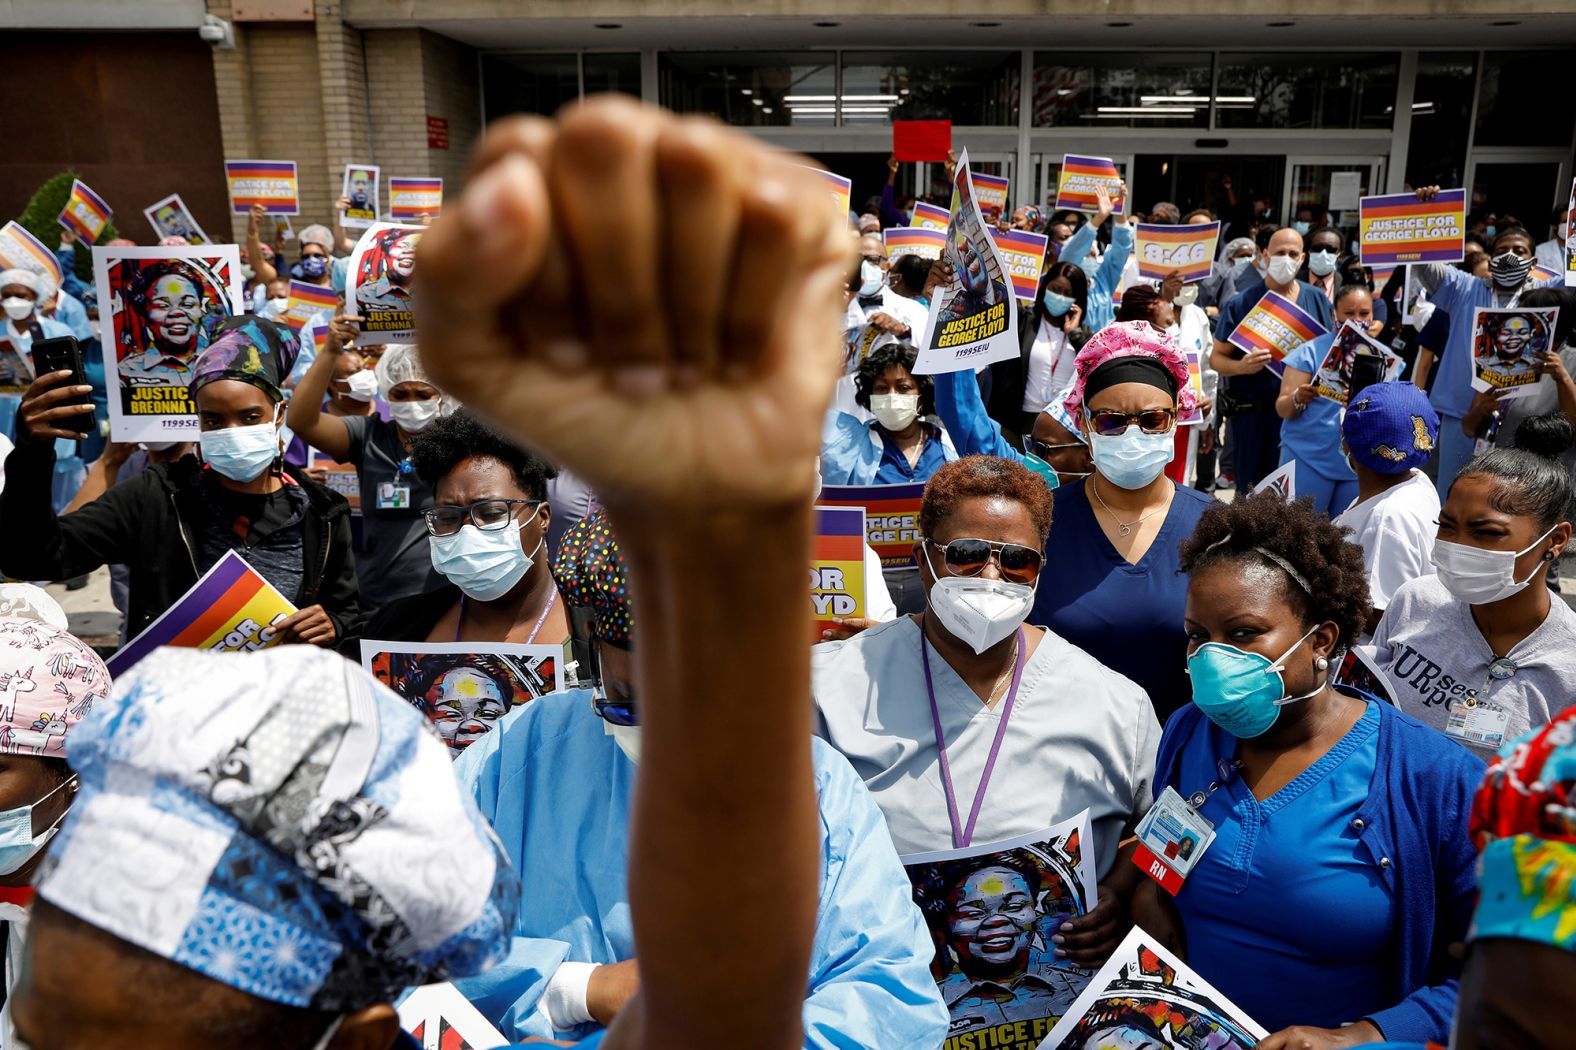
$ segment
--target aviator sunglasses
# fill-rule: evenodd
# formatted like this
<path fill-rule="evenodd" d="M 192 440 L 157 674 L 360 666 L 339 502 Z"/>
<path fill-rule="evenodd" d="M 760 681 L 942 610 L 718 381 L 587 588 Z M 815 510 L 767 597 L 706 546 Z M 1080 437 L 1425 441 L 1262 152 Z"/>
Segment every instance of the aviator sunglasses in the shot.
<path fill-rule="evenodd" d="M 1012 583 L 1031 584 L 1036 580 L 1043 564 L 1043 556 L 1040 551 L 1023 545 L 972 538 L 953 539 L 944 545 L 928 539 L 925 543 L 942 551 L 945 565 L 952 575 L 965 577 L 978 576 L 994 557 L 1003 578 Z"/>

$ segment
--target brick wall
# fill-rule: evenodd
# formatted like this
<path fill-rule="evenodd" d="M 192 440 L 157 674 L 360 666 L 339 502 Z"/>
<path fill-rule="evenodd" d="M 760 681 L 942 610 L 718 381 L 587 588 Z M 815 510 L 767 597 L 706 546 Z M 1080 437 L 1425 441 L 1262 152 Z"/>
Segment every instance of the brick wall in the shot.
<path fill-rule="evenodd" d="M 387 205 L 387 181 L 390 176 L 422 177 L 431 175 L 426 142 L 426 107 L 421 36 L 419 29 L 364 30 L 367 86 L 364 90 L 376 152 L 376 161 L 382 168 L 385 209 Z"/>
<path fill-rule="evenodd" d="M 444 177 L 446 198 L 457 195 L 462 187 L 471 146 L 481 131 L 481 111 L 478 55 L 474 49 L 437 34 L 424 31 L 422 35 L 423 79 L 426 102 L 426 115 L 448 120 L 449 144 L 448 150 L 429 150 L 430 174 Z"/>

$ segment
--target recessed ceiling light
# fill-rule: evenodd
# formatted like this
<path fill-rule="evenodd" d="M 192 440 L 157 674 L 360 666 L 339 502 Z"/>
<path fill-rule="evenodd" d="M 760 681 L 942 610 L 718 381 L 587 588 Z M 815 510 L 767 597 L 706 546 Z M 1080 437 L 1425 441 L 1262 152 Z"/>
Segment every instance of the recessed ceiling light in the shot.
<path fill-rule="evenodd" d="M 601 30 L 616 30 L 622 28 L 622 25 L 617 23 L 599 23 L 594 25 L 594 28 Z"/>
<path fill-rule="evenodd" d="M 971 23 L 971 26 L 975 28 L 997 28 L 1001 26 L 1001 22 L 984 21 Z"/>
<path fill-rule="evenodd" d="M 1128 28 L 1133 26 L 1134 22 L 1124 21 L 1112 21 L 1105 24 L 1110 28 Z"/>
<path fill-rule="evenodd" d="M 1492 27 L 1510 27 L 1519 26 L 1522 22 L 1515 20 L 1502 20 L 1488 23 Z"/>
<path fill-rule="evenodd" d="M 1266 23 L 1266 26 L 1270 28 L 1280 28 L 1293 27 L 1296 23 L 1293 21 L 1274 21 Z"/>
<path fill-rule="evenodd" d="M 819 21 L 812 23 L 813 26 L 819 28 L 834 28 L 839 26 L 840 22 L 830 21 Z"/>
<path fill-rule="evenodd" d="M 753 95 L 753 89 L 747 88 L 740 89 L 742 95 L 747 96 Z"/>

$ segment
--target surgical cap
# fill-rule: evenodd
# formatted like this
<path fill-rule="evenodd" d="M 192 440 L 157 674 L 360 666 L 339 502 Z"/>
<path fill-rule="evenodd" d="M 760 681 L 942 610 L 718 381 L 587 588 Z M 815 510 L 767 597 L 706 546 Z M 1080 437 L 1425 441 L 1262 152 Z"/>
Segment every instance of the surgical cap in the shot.
<path fill-rule="evenodd" d="M 1108 363 L 1126 358 L 1150 359 L 1158 363 L 1177 384 L 1176 399 L 1180 416 L 1188 414 L 1197 406 L 1197 396 L 1191 383 L 1187 359 L 1174 341 L 1144 321 L 1112 323 L 1092 337 L 1078 353 L 1075 359 L 1075 379 L 1063 402 L 1067 415 L 1075 420 L 1079 419 L 1083 407 L 1084 389 L 1092 373 Z"/>
<path fill-rule="evenodd" d="M 374 371 L 378 384 L 379 396 L 385 401 L 390 400 L 392 390 L 403 382 L 419 382 L 432 385 L 421 363 L 418 348 L 415 344 L 386 344 L 384 351 L 375 364 Z"/>
<path fill-rule="evenodd" d="M 0 617 L 0 695 L 6 702 L 0 705 L 0 753 L 65 759 L 67 735 L 110 690 L 110 675 L 101 659 L 91 648 L 64 629 L 31 615 Z"/>
<path fill-rule="evenodd" d="M 309 244 L 315 244 L 323 248 L 327 252 L 332 252 L 333 246 L 333 237 L 331 232 L 327 227 L 320 224 L 315 224 L 305 227 L 298 235 L 298 240 L 301 245 Z"/>
<path fill-rule="evenodd" d="M 453 775 L 449 752 L 421 714 L 356 665 L 314 646 L 289 646 L 241 655 L 164 647 L 138 663 L 74 731 L 67 750 L 81 788 L 44 865 L 37 892 L 54 906 L 146 951 L 269 1002 L 341 1013 L 392 1000 L 405 987 L 478 974 L 504 958 L 517 909 L 520 883 L 501 846 Z"/>
<path fill-rule="evenodd" d="M 195 361 L 190 389 L 192 396 L 209 383 L 221 379 L 237 380 L 259 387 L 276 403 L 283 400 L 282 388 L 301 350 L 299 337 L 289 326 L 252 315 L 240 315 L 225 322 L 217 331 L 213 340 Z"/>
<path fill-rule="evenodd" d="M 31 619 L 41 621 L 63 631 L 68 630 L 68 619 L 61 605 L 41 587 L 25 583 L 0 583 L 0 617 Z"/>
<path fill-rule="evenodd" d="M 1255 241 L 1251 238 L 1245 237 L 1231 239 L 1226 245 L 1223 252 L 1223 258 L 1232 258 L 1239 251 L 1245 248 L 1256 253 L 1257 249 Z"/>
<path fill-rule="evenodd" d="M 595 634 L 605 640 L 628 648 L 632 639 L 632 616 L 626 568 L 620 548 L 604 512 L 600 508 L 568 530 L 561 539 L 559 552 L 553 564 L 553 578 L 568 605 L 592 609 L 595 618 Z"/>
<path fill-rule="evenodd" d="M 25 287 L 41 297 L 41 283 L 38 274 L 33 271 L 20 268 L 11 268 L 0 271 L 0 288 L 12 285 L 19 285 Z"/>

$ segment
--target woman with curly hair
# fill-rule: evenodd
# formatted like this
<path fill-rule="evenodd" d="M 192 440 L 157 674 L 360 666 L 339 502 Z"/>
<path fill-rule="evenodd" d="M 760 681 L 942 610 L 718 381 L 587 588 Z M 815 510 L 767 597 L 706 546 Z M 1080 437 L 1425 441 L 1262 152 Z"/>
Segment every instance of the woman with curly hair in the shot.
<path fill-rule="evenodd" d="M 1333 669 L 1363 627 L 1369 604 L 1362 552 L 1306 500 L 1290 504 L 1270 492 L 1209 509 L 1180 551 L 1189 580 L 1185 619 L 1194 702 L 1170 718 L 1156 759 L 1157 813 L 1173 809 L 1212 824 L 1173 900 L 1192 966 L 1231 1000 L 1274 1033 L 1260 1050 L 1338 1047 L 1389 1040 L 1444 1040 L 1453 1010 L 1459 969 L 1447 949 L 1465 936 L 1474 899 L 1473 853 L 1465 822 L 1484 764 L 1427 727 L 1361 691 L 1332 683 Z M 1139 921 L 1153 929 L 1150 909 L 1168 898 L 1151 882 L 1139 893 Z"/>

